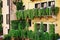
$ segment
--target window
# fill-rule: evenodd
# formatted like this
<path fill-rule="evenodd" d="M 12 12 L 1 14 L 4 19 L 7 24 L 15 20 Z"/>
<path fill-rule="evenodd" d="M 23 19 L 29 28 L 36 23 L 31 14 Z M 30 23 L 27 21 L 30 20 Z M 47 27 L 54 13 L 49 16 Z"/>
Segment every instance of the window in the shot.
<path fill-rule="evenodd" d="M 54 7 L 55 7 L 55 2 L 53 2 L 55 1 L 51 2 L 51 6 Z"/>
<path fill-rule="evenodd" d="M 47 24 L 43 24 L 44 26 L 44 32 L 48 31 L 47 30 Z"/>
<path fill-rule="evenodd" d="M 51 2 L 48 2 L 48 6 L 51 6 Z"/>
<path fill-rule="evenodd" d="M 30 19 L 28 20 L 29 26 L 31 26 L 31 20 Z"/>
<path fill-rule="evenodd" d="M 7 14 L 6 17 L 6 23 L 9 24 L 9 14 Z"/>
<path fill-rule="evenodd" d="M 50 1 L 49 3 L 48 1 L 48 6 L 55 6 L 55 2 L 54 1 Z"/>
<path fill-rule="evenodd" d="M 25 4 L 23 7 L 23 11 L 25 8 Z"/>
<path fill-rule="evenodd" d="M 35 4 L 35 8 L 40 8 L 40 3 L 36 3 L 38 4 Z"/>
<path fill-rule="evenodd" d="M 7 4 L 9 7 L 10 0 L 7 0 Z"/>
<path fill-rule="evenodd" d="M 47 7 L 47 3 L 45 2 L 40 4 L 42 5 L 41 6 L 42 8 L 46 8 Z"/>
<path fill-rule="evenodd" d="M 37 24 L 37 30 L 41 29 L 40 28 L 40 24 L 38 22 Z"/>
<path fill-rule="evenodd" d="M 47 24 L 43 24 L 44 26 L 44 32 L 48 31 L 47 30 Z M 39 31 L 40 27 L 40 25 L 41 24 L 37 23 L 37 31 Z"/>

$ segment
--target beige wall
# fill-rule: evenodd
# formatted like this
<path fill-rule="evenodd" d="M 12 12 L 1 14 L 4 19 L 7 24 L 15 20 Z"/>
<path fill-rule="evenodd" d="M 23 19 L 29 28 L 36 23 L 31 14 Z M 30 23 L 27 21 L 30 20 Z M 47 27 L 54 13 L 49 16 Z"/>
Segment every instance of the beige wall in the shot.
<path fill-rule="evenodd" d="M 60 0 L 56 0 L 55 4 L 56 4 L 57 7 L 59 7 L 59 12 L 57 18 L 57 22 L 56 20 L 57 24 L 57 27 L 55 28 L 56 30 L 55 29 L 56 33 L 59 33 L 60 35 Z"/>

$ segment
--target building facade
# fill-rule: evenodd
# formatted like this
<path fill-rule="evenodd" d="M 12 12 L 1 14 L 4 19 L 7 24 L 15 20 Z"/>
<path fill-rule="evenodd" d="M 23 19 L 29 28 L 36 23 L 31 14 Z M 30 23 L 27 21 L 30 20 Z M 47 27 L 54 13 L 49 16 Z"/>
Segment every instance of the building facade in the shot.
<path fill-rule="evenodd" d="M 52 6 L 59 7 L 59 13 L 57 13 L 58 15 L 57 16 L 53 15 L 52 15 L 48 17 L 42 17 L 40 18 L 36 17 L 32 20 L 29 19 L 29 21 L 30 25 L 29 30 L 33 30 L 34 32 L 34 27 L 33 27 L 36 22 L 38 26 L 39 24 L 39 23 L 43 22 L 43 23 L 45 26 L 45 31 L 49 32 L 49 24 L 54 24 L 55 26 L 55 33 L 56 33 L 60 34 L 60 4 L 59 6 L 60 0 L 22 0 L 23 2 L 24 10 L 30 9 L 41 8 L 41 9 L 46 7 L 51 8 Z M 9 12 L 10 14 L 10 21 L 15 20 L 17 20 L 16 15 L 16 5 L 12 3 L 14 2 L 12 0 L 8 1 L 6 0 L 2 0 L 3 2 L 2 14 L 3 16 L 3 25 L 2 23 L 3 27 L 3 34 L 8 34 L 9 24 L 7 24 L 8 19 L 9 19 L 9 18 L 8 15 L 9 17 Z M 9 3 L 10 1 L 10 5 Z M 7 16 L 8 18 L 7 20 Z"/>

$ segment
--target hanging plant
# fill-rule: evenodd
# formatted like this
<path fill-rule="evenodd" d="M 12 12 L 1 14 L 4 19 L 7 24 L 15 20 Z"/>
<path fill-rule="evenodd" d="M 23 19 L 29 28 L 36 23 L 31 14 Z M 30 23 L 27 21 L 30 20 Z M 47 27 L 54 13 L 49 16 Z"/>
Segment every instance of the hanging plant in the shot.
<path fill-rule="evenodd" d="M 38 9 L 38 16 L 41 17 L 41 9 Z"/>
<path fill-rule="evenodd" d="M 49 16 L 53 15 L 52 14 L 52 10 L 53 9 L 49 8 Z"/>
<path fill-rule="evenodd" d="M 50 15 L 49 14 L 49 8 L 46 8 L 46 16 Z"/>
<path fill-rule="evenodd" d="M 41 16 L 43 16 L 43 9 L 40 9 Z"/>
<path fill-rule="evenodd" d="M 54 39 L 55 29 L 55 25 L 53 24 L 48 25 L 50 26 L 49 31 L 49 40 L 54 40 L 55 38 Z"/>
<path fill-rule="evenodd" d="M 38 9 L 34 9 L 34 13 L 35 17 L 38 17 Z"/>
<path fill-rule="evenodd" d="M 26 20 L 28 12 L 27 11 L 29 10 L 24 10 L 24 17 Z"/>
<path fill-rule="evenodd" d="M 55 25 L 53 24 L 48 25 L 50 26 L 49 30 L 50 28 L 49 33 L 51 34 L 55 33 Z"/>
<path fill-rule="evenodd" d="M 30 10 L 28 8 L 27 13 L 27 17 L 30 18 L 30 13 L 29 12 Z"/>
<path fill-rule="evenodd" d="M 59 8 L 57 7 L 55 7 L 55 12 L 54 10 L 55 14 L 56 16 L 59 12 Z"/>
<path fill-rule="evenodd" d="M 43 14 L 41 15 L 46 16 L 47 12 L 46 14 L 46 8 L 44 8 L 42 9 L 43 13 Z"/>
<path fill-rule="evenodd" d="M 43 22 L 41 22 L 40 27 L 40 32 L 43 33 L 44 31 L 44 27 Z"/>
<path fill-rule="evenodd" d="M 22 19 L 25 19 L 24 15 L 24 11 L 22 11 L 22 15 L 21 13 L 22 17 Z"/>
<path fill-rule="evenodd" d="M 30 9 L 29 11 L 29 15 L 30 19 L 33 19 L 34 15 L 33 13 L 33 9 Z"/>

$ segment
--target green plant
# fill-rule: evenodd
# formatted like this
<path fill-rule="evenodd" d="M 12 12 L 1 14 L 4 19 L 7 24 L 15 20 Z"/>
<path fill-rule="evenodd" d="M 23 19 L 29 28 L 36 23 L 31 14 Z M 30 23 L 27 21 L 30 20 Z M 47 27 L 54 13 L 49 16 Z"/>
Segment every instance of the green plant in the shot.
<path fill-rule="evenodd" d="M 2 23 L 3 19 L 2 21 L 3 17 L 0 13 L 0 23 Z"/>
<path fill-rule="evenodd" d="M 17 11 L 16 13 L 17 19 L 22 19 L 20 18 L 24 19 L 29 18 L 29 19 L 33 19 L 35 17 L 47 16 L 51 16 L 52 14 L 53 13 L 51 8 L 47 8 L 43 9 L 31 9 L 22 11 L 21 9 L 21 11 Z M 59 10 L 59 8 L 57 7 L 53 8 L 55 9 L 55 14 L 56 16 Z M 58 10 L 58 11 L 57 12 L 57 10 Z"/>
<path fill-rule="evenodd" d="M 40 27 L 40 32 L 43 33 L 44 31 L 44 27 L 43 22 L 41 22 Z"/>
<path fill-rule="evenodd" d="M 23 4 L 22 0 L 20 1 L 22 2 L 17 2 L 16 4 L 17 10 L 23 10 Z"/>
<path fill-rule="evenodd" d="M 18 28 L 18 26 L 19 20 L 12 20 L 11 23 L 11 29 L 13 29 L 17 30 Z"/>
<path fill-rule="evenodd" d="M 41 13 L 42 15 L 41 10 L 42 9 L 38 9 L 38 16 L 41 17 L 42 16 Z"/>
<path fill-rule="evenodd" d="M 37 17 L 38 15 L 38 9 L 34 9 L 34 16 Z"/>
<path fill-rule="evenodd" d="M 48 17 L 49 13 L 49 8 L 46 8 L 46 14 Z"/>
<path fill-rule="evenodd" d="M 5 35 L 3 40 L 11 40 L 11 36 L 7 35 Z"/>
<path fill-rule="evenodd" d="M 0 32 L 4 31 L 3 30 L 1 22 L 0 25 Z"/>
<path fill-rule="evenodd" d="M 12 37 L 18 37 L 19 35 L 19 31 L 17 30 L 12 29 L 9 31 L 9 35 Z"/>
<path fill-rule="evenodd" d="M 24 19 L 20 20 L 18 25 L 18 29 L 24 29 L 26 26 L 26 21 L 27 20 Z"/>
<path fill-rule="evenodd" d="M 54 24 L 50 24 L 49 33 L 49 40 L 55 40 L 55 35 L 54 37 L 55 33 L 55 25 Z"/>
<path fill-rule="evenodd" d="M 49 40 L 49 33 L 48 32 L 44 32 L 44 38 L 45 40 Z"/>
<path fill-rule="evenodd" d="M 60 35 L 56 33 L 55 36 L 55 40 L 59 39 L 60 37 Z"/>
<path fill-rule="evenodd" d="M 57 15 L 59 11 L 59 7 L 55 7 L 55 12 L 54 10 L 55 14 L 56 15 Z"/>
<path fill-rule="evenodd" d="M 35 22 L 34 28 L 34 32 L 38 31 L 37 30 L 37 24 Z"/>

